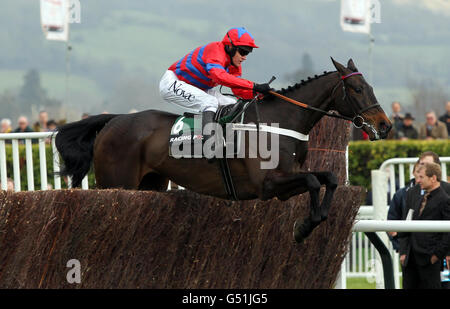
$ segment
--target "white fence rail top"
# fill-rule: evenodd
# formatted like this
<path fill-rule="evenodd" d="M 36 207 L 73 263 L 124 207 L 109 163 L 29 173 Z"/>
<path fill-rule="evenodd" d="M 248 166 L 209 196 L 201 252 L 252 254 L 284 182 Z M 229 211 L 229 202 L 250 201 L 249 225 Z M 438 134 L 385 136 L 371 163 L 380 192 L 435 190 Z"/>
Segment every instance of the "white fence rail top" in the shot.
<path fill-rule="evenodd" d="M 407 232 L 450 232 L 450 221 L 428 220 L 412 220 L 408 221 L 402 220 L 361 220 L 356 222 L 353 228 L 353 232 L 371 232 L 384 231 Z"/>
<path fill-rule="evenodd" d="M 387 160 L 383 162 L 379 169 L 380 170 L 384 170 L 388 165 L 395 164 L 400 164 L 404 163 L 406 164 L 411 163 L 413 164 L 417 162 L 418 158 L 419 157 L 411 157 L 409 158 L 392 158 Z M 450 157 L 440 157 L 440 159 L 441 163 L 448 162 L 450 162 Z"/>
<path fill-rule="evenodd" d="M 22 133 L 0 133 L 0 140 L 4 140 L 9 139 L 7 140 L 16 139 L 31 139 L 46 138 L 51 136 L 54 134 L 56 135 L 57 132 L 24 132 Z"/>

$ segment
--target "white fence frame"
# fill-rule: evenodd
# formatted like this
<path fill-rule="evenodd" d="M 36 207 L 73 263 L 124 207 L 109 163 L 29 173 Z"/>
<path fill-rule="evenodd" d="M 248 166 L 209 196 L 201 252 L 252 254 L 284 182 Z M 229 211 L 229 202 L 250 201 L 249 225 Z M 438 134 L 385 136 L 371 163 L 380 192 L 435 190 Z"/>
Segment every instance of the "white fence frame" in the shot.
<path fill-rule="evenodd" d="M 25 153 L 27 176 L 27 191 L 35 191 L 32 147 L 32 140 L 37 138 L 39 146 L 39 158 L 41 185 L 41 190 L 48 190 L 48 173 L 46 159 L 46 139 L 51 139 L 53 163 L 54 189 L 61 189 L 61 178 L 58 174 L 60 170 L 59 158 L 59 154 L 55 145 L 55 138 L 58 132 L 29 132 L 27 133 L 0 133 L 0 181 L 2 190 L 6 190 L 8 177 L 7 172 L 6 149 L 6 140 L 10 140 L 12 145 L 13 167 L 13 171 L 14 191 L 17 192 L 21 191 L 20 161 L 19 154 L 19 140 L 25 140 Z M 87 174 L 82 180 L 81 189 L 89 189 Z M 172 190 L 172 183 L 169 181 L 168 190 Z M 71 180 L 69 177 L 68 182 L 68 187 L 71 188 Z M 179 191 L 184 187 L 178 186 Z"/>
<path fill-rule="evenodd" d="M 392 227 L 392 221 L 387 221 L 387 214 L 389 207 L 387 199 L 388 189 L 390 198 L 392 198 L 396 191 L 396 169 L 398 169 L 399 174 L 399 188 L 405 187 L 405 165 L 409 166 L 407 169 L 411 178 L 414 164 L 419 158 L 394 158 L 387 160 L 381 164 L 380 169 L 371 171 L 373 205 L 365 205 L 361 206 L 357 216 L 357 222 L 355 227 L 364 225 L 366 227 L 373 225 L 372 229 L 366 231 L 388 231 L 386 227 Z M 341 289 L 346 287 L 346 278 L 357 277 L 375 278 L 377 288 L 383 288 L 382 273 L 379 263 L 373 261 L 379 259 L 378 255 L 372 245 L 364 234 L 365 230 L 357 228 L 352 235 L 352 239 L 350 248 L 341 268 L 341 276 L 338 285 Z M 388 238 L 386 233 L 379 233 L 380 237 L 384 242 L 391 254 L 394 268 L 394 279 L 396 288 L 400 288 L 401 270 L 399 263 L 399 255 L 393 248 L 391 243 Z M 446 164 L 450 163 L 450 157 L 440 157 L 442 174 L 447 176 L 447 169 Z M 396 231 L 400 231 L 405 228 L 410 230 L 412 226 L 416 227 L 416 225 L 404 221 L 398 223 Z M 437 230 L 441 227 L 446 228 L 448 223 L 438 227 Z M 388 225 L 380 225 L 383 222 Z M 362 251 L 356 248 L 364 248 Z M 437 222 L 432 220 L 433 224 Z M 406 226 L 402 227 L 406 222 Z"/>
<path fill-rule="evenodd" d="M 12 147 L 13 167 L 13 171 L 14 191 L 21 191 L 20 159 L 19 156 L 19 140 L 25 140 L 25 153 L 27 176 L 27 191 L 35 191 L 32 148 L 32 140 L 37 138 L 39 146 L 39 162 L 40 168 L 41 190 L 48 190 L 48 173 L 46 159 L 46 140 L 50 138 L 52 147 L 54 183 L 54 189 L 61 189 L 61 178 L 58 173 L 60 172 L 59 157 L 55 144 L 55 137 L 58 132 L 31 132 L 27 133 L 0 133 L 0 175 L 1 189 L 6 191 L 8 177 L 7 173 L 6 156 L 6 140 L 11 140 Z M 82 182 L 82 189 L 88 189 L 88 180 L 86 175 Z M 69 180 L 69 188 L 71 187 Z"/>

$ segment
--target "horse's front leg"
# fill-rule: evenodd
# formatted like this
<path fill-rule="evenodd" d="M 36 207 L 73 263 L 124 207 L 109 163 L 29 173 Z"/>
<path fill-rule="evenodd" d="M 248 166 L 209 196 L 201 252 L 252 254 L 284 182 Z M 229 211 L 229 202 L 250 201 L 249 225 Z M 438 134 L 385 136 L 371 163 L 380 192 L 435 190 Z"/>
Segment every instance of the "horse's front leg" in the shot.
<path fill-rule="evenodd" d="M 326 191 L 324 197 L 320 206 L 321 221 L 327 220 L 329 209 L 331 205 L 332 198 L 336 189 L 338 185 L 337 179 L 335 175 L 331 172 L 313 172 L 312 174 L 317 178 L 321 185 L 325 185 L 326 187 Z"/>
<path fill-rule="evenodd" d="M 296 220 L 294 227 L 294 237 L 297 242 L 303 241 L 321 221 L 321 216 L 319 204 L 319 194 L 321 185 L 317 178 L 310 173 L 301 173 L 293 175 L 285 175 L 279 173 L 270 175 L 264 180 L 263 189 L 263 199 L 267 199 L 275 196 L 282 200 L 286 200 L 292 196 L 308 191 L 310 195 L 310 214 L 301 224 Z"/>
<path fill-rule="evenodd" d="M 310 195 L 310 215 L 302 222 L 296 221 L 294 225 L 294 237 L 297 242 L 301 242 L 310 235 L 314 228 L 327 218 L 329 209 L 333 195 L 337 186 L 337 181 L 335 176 L 329 172 L 322 172 L 318 173 L 301 173 L 293 175 L 284 175 L 280 173 L 274 173 L 267 176 L 263 185 L 263 199 L 271 198 L 275 196 L 282 200 L 286 200 L 292 196 L 309 191 Z M 326 192 L 322 202 L 319 207 L 319 192 L 322 184 L 326 184 Z"/>

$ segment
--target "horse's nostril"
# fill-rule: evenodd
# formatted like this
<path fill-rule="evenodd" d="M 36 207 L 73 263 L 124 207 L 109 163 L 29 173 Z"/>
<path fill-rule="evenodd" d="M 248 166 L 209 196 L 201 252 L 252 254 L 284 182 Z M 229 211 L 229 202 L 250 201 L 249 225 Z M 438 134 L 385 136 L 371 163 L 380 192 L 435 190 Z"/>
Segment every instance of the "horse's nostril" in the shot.
<path fill-rule="evenodd" d="M 379 124 L 379 130 L 382 138 L 388 137 L 387 136 L 388 134 L 392 127 L 393 126 L 388 124 L 384 121 L 381 121 Z"/>

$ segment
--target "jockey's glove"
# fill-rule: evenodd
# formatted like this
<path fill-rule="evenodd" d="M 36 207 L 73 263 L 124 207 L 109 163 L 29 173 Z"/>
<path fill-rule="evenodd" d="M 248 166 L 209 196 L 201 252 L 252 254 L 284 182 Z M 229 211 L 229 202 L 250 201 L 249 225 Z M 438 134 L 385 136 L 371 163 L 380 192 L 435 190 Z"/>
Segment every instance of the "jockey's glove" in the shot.
<path fill-rule="evenodd" d="M 272 89 L 269 84 L 270 83 L 266 83 L 260 84 L 254 83 L 253 90 L 254 92 L 263 93 L 261 94 L 266 94 L 270 91 L 272 90 Z"/>

